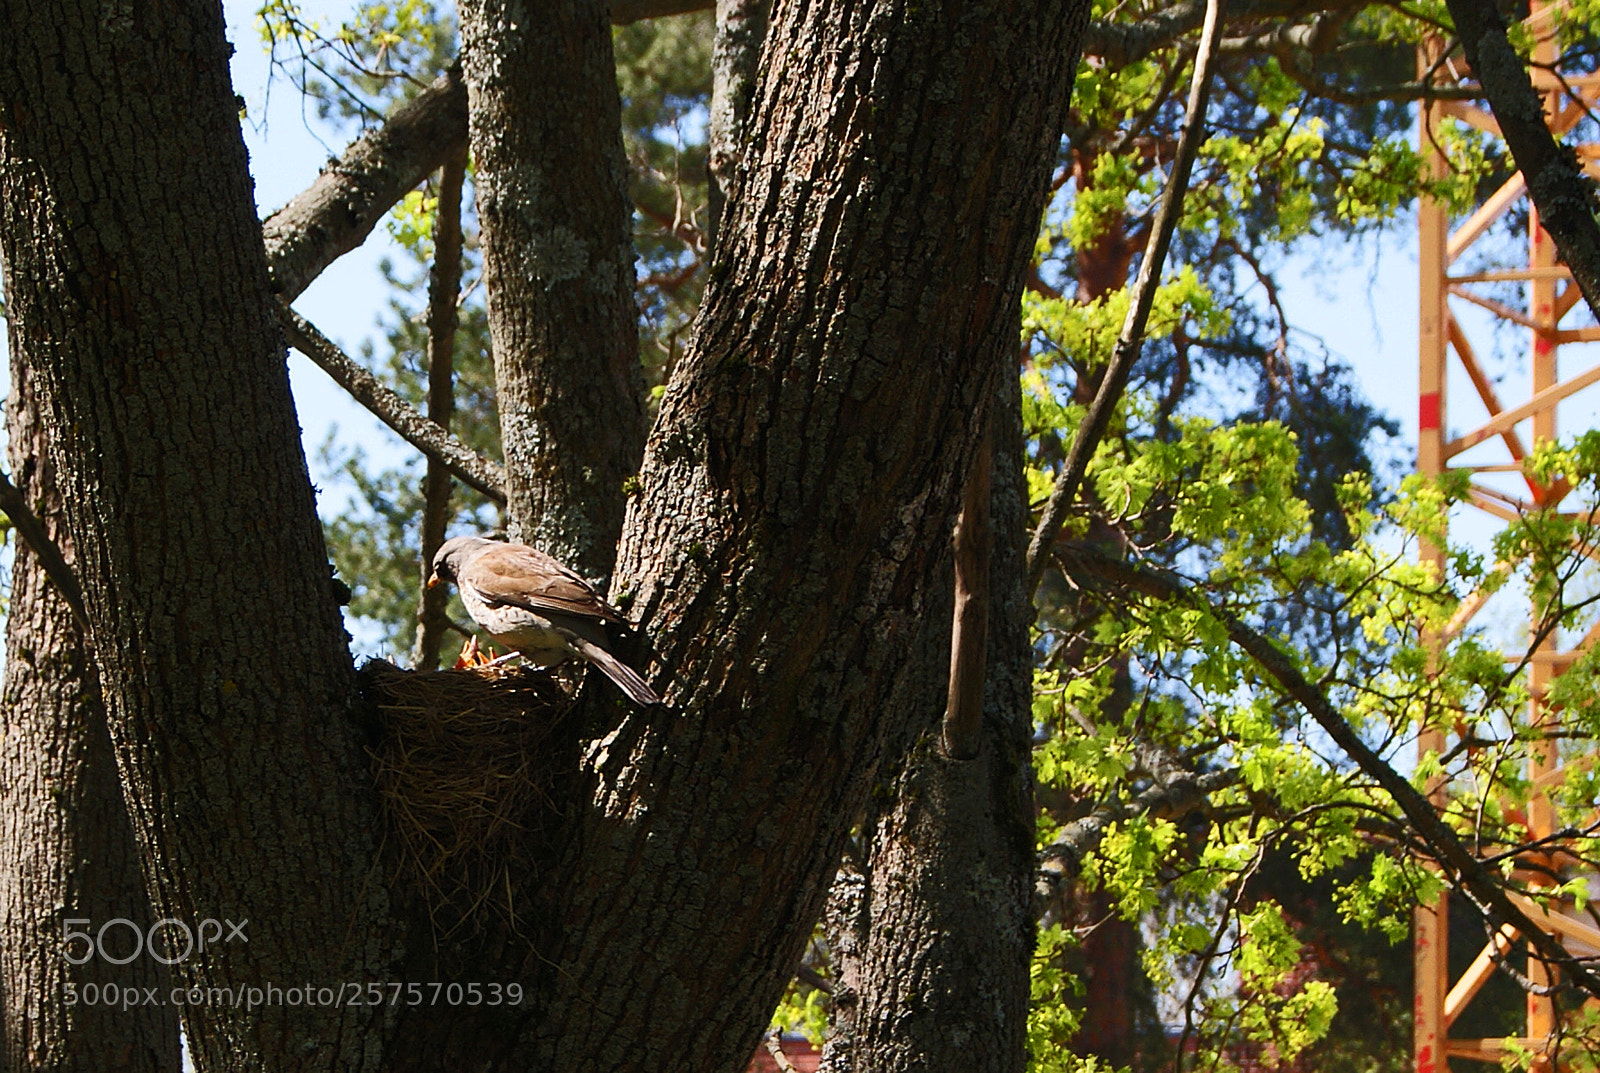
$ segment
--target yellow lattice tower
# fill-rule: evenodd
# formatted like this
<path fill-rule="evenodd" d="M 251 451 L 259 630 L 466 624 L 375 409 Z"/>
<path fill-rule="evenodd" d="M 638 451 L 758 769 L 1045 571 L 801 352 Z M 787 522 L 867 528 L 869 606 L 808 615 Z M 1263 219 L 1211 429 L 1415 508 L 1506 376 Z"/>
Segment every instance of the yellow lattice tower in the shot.
<path fill-rule="evenodd" d="M 1546 487 L 1527 479 L 1525 495 L 1492 485 L 1492 474 L 1518 473 L 1531 445 L 1557 436 L 1560 403 L 1600 380 L 1600 352 L 1571 345 L 1600 341 L 1600 327 L 1561 328 L 1562 320 L 1582 300 L 1526 197 L 1526 183 L 1519 172 L 1459 221 L 1452 221 L 1443 205 L 1424 200 L 1420 207 L 1419 429 L 1418 472 L 1435 477 L 1450 469 L 1467 469 L 1473 476 L 1470 502 L 1490 519 L 1509 523 L 1526 509 L 1557 506 L 1569 490 L 1563 483 Z M 1496 934 L 1455 982 L 1449 979 L 1446 904 L 1442 897 L 1437 905 L 1417 910 L 1414 928 L 1415 1002 L 1414 1065 L 1417 1073 L 1446 1073 L 1451 1057 L 1496 1063 L 1515 1045 L 1542 1055 L 1556 1018 L 1549 998 L 1528 994 L 1525 1035 L 1510 1038 L 1462 1039 L 1450 1037 L 1450 1026 L 1518 941 L 1509 929 Z M 1544 96 L 1546 117 L 1558 137 L 1572 131 L 1600 97 L 1600 75 L 1562 77 L 1552 70 L 1559 53 L 1550 26 L 1554 5 L 1535 4 L 1527 24 L 1536 41 L 1534 80 Z M 1527 329 L 1530 348 L 1524 398 L 1502 400 L 1454 310 L 1465 303 L 1480 307 L 1495 319 Z M 1528 254 L 1525 267 L 1474 272 L 1453 270 L 1498 221 L 1523 204 L 1528 214 Z M 1421 107 L 1421 148 L 1433 175 L 1443 175 L 1447 164 L 1440 146 L 1441 125 L 1451 118 L 1499 139 L 1501 133 L 1492 115 L 1476 102 L 1433 100 Z M 1554 676 L 1600 633 L 1599 626 L 1572 648 L 1561 652 L 1553 639 L 1544 642 L 1529 661 L 1530 727 L 1544 725 L 1542 701 Z M 1600 950 L 1600 931 L 1570 916 L 1549 914 L 1525 898 L 1516 899 L 1524 910 L 1566 941 Z M 1561 779 L 1557 742 L 1549 738 L 1536 749 L 1530 774 L 1537 792 Z M 1449 436 L 1447 387 L 1455 368 L 1472 388 L 1459 415 L 1476 424 L 1467 431 Z M 1435 45 L 1422 51 L 1422 69 L 1454 75 L 1469 85 L 1464 60 Z M 1551 802 L 1538 792 L 1528 808 L 1528 828 L 1534 839 L 1549 838 L 1555 828 Z M 1527 304 L 1519 309 L 1479 292 L 1482 285 L 1519 283 Z M 1440 641 L 1462 631 L 1487 598 L 1469 598 Z M 1419 738 L 1419 752 L 1441 754 L 1448 743 L 1436 729 Z M 1600 145 L 1578 148 L 1588 172 L 1599 176 Z M 1535 983 L 1548 983 L 1542 964 L 1530 957 L 1529 972 Z M 1443 566 L 1441 549 L 1424 547 L 1423 558 Z M 1430 786 L 1430 794 L 1442 807 L 1446 788 Z M 1568 374 L 1562 377 L 1558 357 L 1568 350 Z"/>

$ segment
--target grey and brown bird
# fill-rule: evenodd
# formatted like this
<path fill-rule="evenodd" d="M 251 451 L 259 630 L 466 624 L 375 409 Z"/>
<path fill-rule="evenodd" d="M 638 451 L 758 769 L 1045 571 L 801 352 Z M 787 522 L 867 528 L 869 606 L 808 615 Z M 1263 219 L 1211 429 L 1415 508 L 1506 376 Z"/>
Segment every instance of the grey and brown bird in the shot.
<path fill-rule="evenodd" d="M 429 588 L 445 580 L 456 583 L 467 612 L 495 641 L 517 651 L 537 666 L 550 666 L 578 657 L 598 667 L 634 702 L 644 707 L 664 702 L 634 670 L 617 660 L 608 649 L 607 624 L 628 626 L 623 615 L 603 599 L 587 581 L 554 558 L 534 547 L 463 535 L 444 542 L 433 557 Z"/>

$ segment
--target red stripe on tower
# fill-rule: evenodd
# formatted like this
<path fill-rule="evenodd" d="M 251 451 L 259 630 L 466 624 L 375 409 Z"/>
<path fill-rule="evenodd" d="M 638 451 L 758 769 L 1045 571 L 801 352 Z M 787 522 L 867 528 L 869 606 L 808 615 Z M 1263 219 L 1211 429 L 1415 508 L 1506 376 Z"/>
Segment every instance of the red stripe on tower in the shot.
<path fill-rule="evenodd" d="M 1424 431 L 1436 430 L 1440 428 L 1441 420 L 1441 398 L 1439 392 L 1430 392 L 1421 394 L 1419 401 L 1419 428 Z"/>

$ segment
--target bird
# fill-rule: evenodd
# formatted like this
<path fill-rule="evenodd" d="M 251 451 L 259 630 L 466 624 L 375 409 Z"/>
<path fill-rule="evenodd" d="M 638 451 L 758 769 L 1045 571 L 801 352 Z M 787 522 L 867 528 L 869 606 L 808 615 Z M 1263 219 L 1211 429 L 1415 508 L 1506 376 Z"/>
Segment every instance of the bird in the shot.
<path fill-rule="evenodd" d="M 454 581 L 470 617 L 496 641 L 515 650 L 537 666 L 551 666 L 573 658 L 583 659 L 603 671 L 635 704 L 647 707 L 664 703 L 638 673 L 615 658 L 607 648 L 607 624 L 630 625 L 621 613 L 604 600 L 584 578 L 551 556 L 532 546 L 464 535 L 443 542 L 434 555 L 427 587 Z"/>

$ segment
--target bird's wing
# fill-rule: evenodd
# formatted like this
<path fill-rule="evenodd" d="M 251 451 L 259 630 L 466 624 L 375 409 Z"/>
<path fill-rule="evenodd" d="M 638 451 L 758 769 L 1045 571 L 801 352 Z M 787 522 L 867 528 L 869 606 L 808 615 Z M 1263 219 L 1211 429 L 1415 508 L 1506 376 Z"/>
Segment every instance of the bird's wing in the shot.
<path fill-rule="evenodd" d="M 553 558 L 535 549 L 517 545 L 499 545 L 485 550 L 466 563 L 457 579 L 458 585 L 471 587 L 485 603 L 491 606 L 517 606 L 536 613 L 554 612 L 607 621 L 626 622 L 623 616 L 603 599 L 583 578 Z"/>

